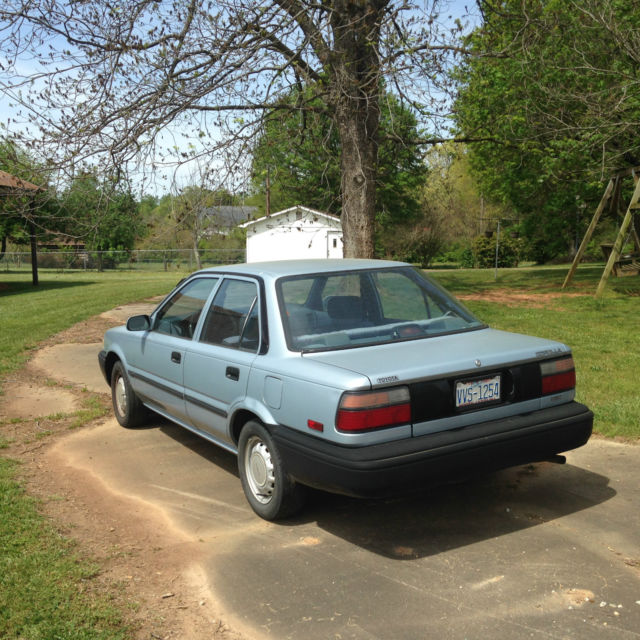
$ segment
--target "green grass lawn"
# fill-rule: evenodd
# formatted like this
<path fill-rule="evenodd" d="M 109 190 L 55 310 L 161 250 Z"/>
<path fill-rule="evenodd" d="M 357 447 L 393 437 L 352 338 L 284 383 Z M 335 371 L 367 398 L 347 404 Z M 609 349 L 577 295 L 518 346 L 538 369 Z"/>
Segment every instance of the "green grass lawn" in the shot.
<path fill-rule="evenodd" d="M 72 542 L 61 537 L 38 512 L 36 502 L 26 494 L 15 479 L 17 464 L 5 458 L 0 459 L 0 638 L 27 640 L 103 640 L 115 640 L 129 637 L 121 612 L 103 595 L 89 595 L 80 588 L 81 583 L 87 584 L 97 569 L 90 562 L 79 559 L 75 553 Z"/>
<path fill-rule="evenodd" d="M 48 640 L 123 639 L 131 636 L 121 611 L 111 602 L 108 594 L 96 594 L 86 590 L 97 567 L 76 555 L 72 542 L 59 535 L 38 512 L 36 501 L 25 494 L 19 482 L 19 463 L 0 456 L 0 638 L 27 640 Z M 0 382 L 21 365 L 40 341 L 80 321 L 121 304 L 167 293 L 177 282 L 180 275 L 148 272 L 140 273 L 58 273 L 41 270 L 39 287 L 32 287 L 29 273 L 0 273 Z M 7 442 L 0 429 L 0 448 Z"/>
<path fill-rule="evenodd" d="M 182 276 L 176 273 L 154 272 L 70 272 L 60 273 L 41 270 L 39 287 L 33 287 L 29 273 L 0 273 L 0 381 L 10 371 L 21 365 L 28 356 L 30 350 L 36 348 L 39 342 L 74 324 L 118 305 L 169 292 Z"/>
<path fill-rule="evenodd" d="M 458 295 L 527 293 L 545 297 L 533 301 L 514 300 L 504 301 L 469 300 L 466 304 L 482 319 L 497 328 L 542 336 L 568 343 L 573 349 L 578 375 L 578 399 L 595 410 L 595 429 L 601 434 L 637 439 L 640 434 L 640 397 L 634 384 L 640 357 L 639 323 L 640 309 L 640 277 L 611 279 L 603 300 L 592 298 L 603 267 L 582 267 L 568 293 L 582 296 L 558 295 L 568 267 L 553 267 L 501 270 L 496 281 L 492 270 L 447 270 L 431 272 L 439 282 Z M 86 595 L 79 585 L 95 569 L 76 558 L 72 546 L 55 532 L 38 514 L 35 502 L 25 495 L 16 480 L 16 463 L 0 457 L 0 638 L 26 639 L 126 638 L 122 617 L 104 597 Z M 58 273 L 41 271 L 41 286 L 32 288 L 28 273 L 0 273 L 0 380 L 19 367 L 42 340 L 86 318 L 125 303 L 167 293 L 181 276 L 162 272 Z"/>

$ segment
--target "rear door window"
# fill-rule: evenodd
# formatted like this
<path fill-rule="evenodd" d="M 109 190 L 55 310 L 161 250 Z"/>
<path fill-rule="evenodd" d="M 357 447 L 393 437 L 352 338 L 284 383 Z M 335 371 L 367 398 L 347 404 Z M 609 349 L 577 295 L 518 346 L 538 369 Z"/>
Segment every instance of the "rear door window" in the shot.
<path fill-rule="evenodd" d="M 200 339 L 204 343 L 232 348 L 238 348 L 255 352 L 259 349 L 260 331 L 257 284 L 252 281 L 229 279 L 224 280 L 216 294 L 206 317 Z"/>

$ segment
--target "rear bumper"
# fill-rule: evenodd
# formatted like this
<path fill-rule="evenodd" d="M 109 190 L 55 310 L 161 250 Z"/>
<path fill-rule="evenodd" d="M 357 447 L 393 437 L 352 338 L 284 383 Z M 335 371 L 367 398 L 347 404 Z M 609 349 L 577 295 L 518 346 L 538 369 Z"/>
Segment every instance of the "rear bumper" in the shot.
<path fill-rule="evenodd" d="M 460 477 L 480 471 L 498 469 L 548 459 L 556 454 L 576 448 L 586 443 L 592 432 L 593 414 L 586 406 L 572 402 L 560 406 L 499 420 L 487 422 L 452 431 L 445 431 L 409 439 L 362 447 L 347 447 L 331 443 L 285 427 L 272 427 L 272 435 L 278 446 L 288 473 L 299 482 L 333 492 L 359 496 L 383 495 L 410 488 L 418 488 L 423 484 Z"/>

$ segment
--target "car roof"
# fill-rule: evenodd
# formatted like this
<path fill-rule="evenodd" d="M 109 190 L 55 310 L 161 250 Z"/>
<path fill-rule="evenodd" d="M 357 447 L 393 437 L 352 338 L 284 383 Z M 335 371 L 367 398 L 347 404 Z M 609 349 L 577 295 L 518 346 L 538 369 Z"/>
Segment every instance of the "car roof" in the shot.
<path fill-rule="evenodd" d="M 238 264 L 209 268 L 197 273 L 234 273 L 240 275 L 257 275 L 275 278 L 289 276 L 330 272 L 388 268 L 410 266 L 406 263 L 384 260 L 362 259 L 305 259 L 301 260 L 287 260 Z"/>

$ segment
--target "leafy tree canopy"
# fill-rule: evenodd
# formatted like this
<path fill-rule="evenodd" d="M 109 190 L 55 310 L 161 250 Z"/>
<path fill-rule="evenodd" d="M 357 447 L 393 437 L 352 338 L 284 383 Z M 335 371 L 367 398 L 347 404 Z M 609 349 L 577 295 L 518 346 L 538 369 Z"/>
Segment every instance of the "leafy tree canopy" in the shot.
<path fill-rule="evenodd" d="M 470 159 L 484 195 L 513 207 L 523 218 L 523 232 L 532 246 L 535 258 L 542 261 L 567 251 L 572 236 L 587 224 L 585 210 L 591 211 L 600 198 L 610 172 L 627 166 L 640 164 L 640 139 L 637 135 L 637 123 L 640 117 L 640 13 L 635 0 L 584 0 L 567 2 L 556 0 L 504 0 L 495 11 L 492 3 L 483 0 L 485 22 L 469 38 L 467 45 L 476 55 L 468 58 L 457 76 L 461 84 L 456 107 L 458 125 L 464 134 L 486 140 L 472 146 Z"/>
<path fill-rule="evenodd" d="M 320 107 L 320 100 L 313 97 L 317 91 L 308 89 L 301 94 L 295 91 L 287 99 L 292 103 L 307 101 L 310 110 L 289 111 L 281 110 L 271 112 L 266 120 L 263 133 L 258 140 L 253 154 L 252 169 L 254 189 L 264 194 L 267 178 L 270 183 L 271 212 L 300 204 L 338 215 L 342 210 L 340 195 L 340 139 L 333 121 Z M 385 227 L 391 224 L 415 219 L 420 213 L 420 191 L 426 175 L 426 168 L 419 145 L 405 143 L 418 139 L 417 120 L 412 111 L 391 94 L 387 94 L 381 103 L 380 124 L 380 140 L 377 171 L 376 219 L 379 226 Z"/>
<path fill-rule="evenodd" d="M 140 206 L 126 183 L 102 181 L 93 173 L 85 172 L 75 178 L 61 196 L 61 206 L 66 214 L 67 226 L 65 230 L 70 236 L 84 240 L 87 248 L 101 252 L 131 250 L 137 238 L 145 232 L 140 213 Z"/>

